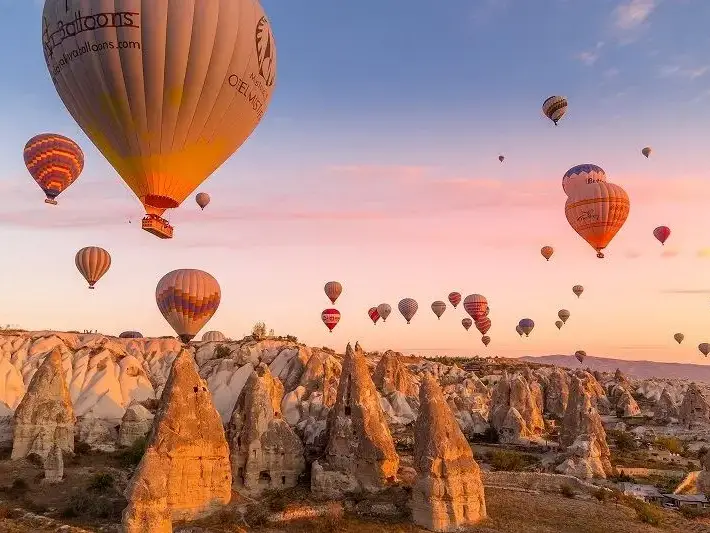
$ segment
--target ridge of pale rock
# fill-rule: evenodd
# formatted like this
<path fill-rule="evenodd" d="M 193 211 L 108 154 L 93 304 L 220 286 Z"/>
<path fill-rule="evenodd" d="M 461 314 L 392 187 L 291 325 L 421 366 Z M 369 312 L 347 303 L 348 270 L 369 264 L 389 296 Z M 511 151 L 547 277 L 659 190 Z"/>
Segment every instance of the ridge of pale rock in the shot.
<path fill-rule="evenodd" d="M 710 404 L 696 383 L 691 382 L 685 394 L 679 410 L 679 415 L 682 423 L 688 427 L 698 424 L 706 424 L 710 423 Z"/>
<path fill-rule="evenodd" d="M 419 388 L 417 381 L 414 376 L 401 361 L 399 354 L 388 349 L 382 356 L 378 362 L 374 372 L 373 381 L 378 390 L 385 396 L 395 392 L 403 393 L 406 396 L 418 396 Z"/>
<path fill-rule="evenodd" d="M 582 434 L 577 437 L 573 443 L 566 451 L 567 459 L 561 464 L 556 467 L 556 471 L 563 474 L 574 476 L 581 479 L 590 479 L 595 477 L 606 478 L 605 468 L 598 440 L 596 436 L 587 434 Z"/>
<path fill-rule="evenodd" d="M 210 514 L 228 503 L 231 498 L 231 473 L 228 447 L 220 416 L 215 407 L 206 383 L 199 375 L 189 351 L 183 350 L 175 358 L 160 401 L 146 452 L 125 492 L 129 503 L 123 514 L 123 524 L 125 533 L 159 533 L 171 531 L 171 521 L 196 519 Z"/>
<path fill-rule="evenodd" d="M 679 416 L 679 410 L 667 388 L 664 387 L 660 397 L 654 407 L 654 418 L 661 422 L 667 422 L 673 419 L 677 419 Z"/>
<path fill-rule="evenodd" d="M 506 438 L 510 443 L 522 439 L 528 439 L 541 435 L 544 430 L 544 422 L 539 406 L 539 402 L 534 396 L 524 376 L 518 375 L 511 377 L 506 372 L 496 385 L 492 394 L 490 415 L 491 425 L 500 433 L 503 429 L 506 434 Z M 522 426 L 511 409 L 517 412 L 523 422 Z M 514 435 L 514 430 L 519 430 L 518 434 Z M 515 424 L 511 423 L 515 418 Z"/>
<path fill-rule="evenodd" d="M 119 446 L 132 446 L 137 440 L 146 436 L 151 430 L 153 423 L 154 415 L 141 404 L 134 402 L 129 405 L 122 419 L 119 430 L 117 442 Z"/>
<path fill-rule="evenodd" d="M 547 387 L 545 391 L 545 411 L 559 419 L 563 419 L 567 405 L 569 394 L 569 388 L 570 378 L 569 374 L 559 367 L 555 367 L 548 376 Z"/>

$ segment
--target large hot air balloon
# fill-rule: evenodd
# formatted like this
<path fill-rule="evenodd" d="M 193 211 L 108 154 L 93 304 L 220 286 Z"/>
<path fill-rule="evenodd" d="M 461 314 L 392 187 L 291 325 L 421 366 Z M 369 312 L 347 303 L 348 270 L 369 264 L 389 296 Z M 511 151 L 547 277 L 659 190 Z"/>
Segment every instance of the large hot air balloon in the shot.
<path fill-rule="evenodd" d="M 436 315 L 439 320 L 441 316 L 442 316 L 446 309 L 446 304 L 442 301 L 436 301 L 431 304 L 431 308 L 435 315 Z"/>
<path fill-rule="evenodd" d="M 554 251 L 553 247 L 549 246 L 543 246 L 541 249 L 541 254 L 548 262 L 552 255 L 553 255 Z"/>
<path fill-rule="evenodd" d="M 491 320 L 485 316 L 475 321 L 475 325 L 479 332 L 484 335 L 490 330 L 491 324 Z"/>
<path fill-rule="evenodd" d="M 23 154 L 25 164 L 30 174 L 45 194 L 45 202 L 53 205 L 57 204 L 56 197 L 70 186 L 80 175 L 84 166 L 84 155 L 81 149 L 73 140 L 58 134 L 44 133 L 33 137 L 26 143 Z"/>
<path fill-rule="evenodd" d="M 101 247 L 91 246 L 80 249 L 75 256 L 75 265 L 79 271 L 89 284 L 89 289 L 93 289 L 96 283 L 109 269 L 111 265 L 111 257 L 109 253 Z"/>
<path fill-rule="evenodd" d="M 270 102 L 276 73 L 276 52 L 270 24 L 257 0 L 162 0 L 158 2 L 115 0 L 107 3 L 92 0 L 45 0 L 42 33 L 45 61 L 55 87 L 70 114 L 144 205 L 147 215 L 143 220 L 142 228 L 161 238 L 172 238 L 172 226 L 160 216 L 168 209 L 177 207 L 210 175 L 243 144 L 261 120 Z"/>
<path fill-rule="evenodd" d="M 335 281 L 330 281 L 325 284 L 324 289 L 327 296 L 333 305 L 342 292 L 342 286 L 339 282 Z"/>
<path fill-rule="evenodd" d="M 575 188 L 571 191 L 565 204 L 565 213 L 568 221 L 572 228 L 596 250 L 598 258 L 604 258 L 602 251 L 614 237 L 624 224 L 629 214 L 630 204 L 628 196 L 624 189 L 615 184 L 606 182 L 599 182 Z"/>
<path fill-rule="evenodd" d="M 555 321 L 555 324 L 559 331 L 563 326 L 564 324 L 564 322 L 560 320 L 556 320 L 558 321 Z"/>
<path fill-rule="evenodd" d="M 566 309 L 562 309 L 558 311 L 558 316 L 563 323 L 567 323 L 566 322 L 570 316 L 570 312 Z"/>
<path fill-rule="evenodd" d="M 491 339 L 489 336 L 485 335 L 481 338 L 482 342 L 485 346 L 488 346 L 491 341 Z"/>
<path fill-rule="evenodd" d="M 221 342 L 226 340 L 226 336 L 220 331 L 212 330 L 214 331 L 208 331 L 203 334 L 201 340 L 204 342 Z"/>
<path fill-rule="evenodd" d="M 684 334 L 680 333 L 676 333 L 675 335 L 674 333 L 674 338 L 678 344 L 682 344 L 681 343 L 684 339 Z"/>
<path fill-rule="evenodd" d="M 565 115 L 567 109 L 568 103 L 566 98 L 562 96 L 551 96 L 543 102 L 542 107 L 543 114 L 557 125 L 558 121 Z"/>
<path fill-rule="evenodd" d="M 461 322 L 464 328 L 468 331 L 469 329 L 473 324 L 473 320 L 470 318 L 466 317 L 461 320 Z"/>
<path fill-rule="evenodd" d="M 377 307 L 373 307 L 368 310 L 368 315 L 371 320 L 372 320 L 373 324 L 376 324 L 380 317 L 380 315 L 377 309 Z"/>
<path fill-rule="evenodd" d="M 501 154 L 498 158 L 501 163 L 504 161 L 505 157 L 502 155 Z"/>
<path fill-rule="evenodd" d="M 211 199 L 210 198 L 209 194 L 202 192 L 201 192 L 197 194 L 195 198 L 196 202 L 202 210 L 209 204 Z"/>
<path fill-rule="evenodd" d="M 321 317 L 322 320 L 331 333 L 335 326 L 339 323 L 341 316 L 340 312 L 336 309 L 330 308 L 331 309 L 326 309 L 322 312 Z"/>
<path fill-rule="evenodd" d="M 386 322 L 386 320 L 390 314 L 392 309 L 390 305 L 385 303 L 381 304 L 377 306 L 377 311 L 381 318 L 382 318 L 383 322 Z"/>
<path fill-rule="evenodd" d="M 464 309 L 473 319 L 475 321 L 487 315 L 488 302 L 485 297 L 479 294 L 470 294 L 464 300 Z"/>
<path fill-rule="evenodd" d="M 220 286 L 215 278 L 207 272 L 195 269 L 178 269 L 170 272 L 161 278 L 157 284 L 155 294 L 157 306 L 168 323 L 172 327 L 183 343 L 187 344 L 211 318 L 219 307 L 221 296 Z"/>
<path fill-rule="evenodd" d="M 656 239 L 663 245 L 670 235 L 672 231 L 666 226 L 659 226 L 654 229 L 653 234 Z"/>
<path fill-rule="evenodd" d="M 581 285 L 574 285 L 572 289 L 573 293 L 579 298 L 584 291 L 584 287 Z"/>
<path fill-rule="evenodd" d="M 398 307 L 400 312 L 406 320 L 408 325 L 418 309 L 418 303 L 414 299 L 410 298 L 404 298 L 399 302 Z"/>
<path fill-rule="evenodd" d="M 119 336 L 119 338 L 126 339 L 132 339 L 143 338 L 143 336 L 140 332 L 136 331 L 123 331 Z"/>
<path fill-rule="evenodd" d="M 448 296 L 449 301 L 455 309 L 460 302 L 462 297 L 460 293 L 456 292 L 451 292 Z"/>
<path fill-rule="evenodd" d="M 529 336 L 530 332 L 533 330 L 534 326 L 534 322 L 533 320 L 528 318 L 524 318 L 519 321 L 519 326 L 523 333 L 525 333 L 526 337 Z"/>
<path fill-rule="evenodd" d="M 523 331 L 520 325 L 518 324 L 515 329 L 518 334 L 522 337 L 523 333 Z"/>
<path fill-rule="evenodd" d="M 703 343 L 699 344 L 698 348 L 701 353 L 706 356 L 710 353 L 710 344 L 708 343 Z"/>
<path fill-rule="evenodd" d="M 583 185 L 597 183 L 605 183 L 607 179 L 605 172 L 601 167 L 593 164 L 581 164 L 571 168 L 563 175 L 562 182 L 563 191 L 568 195 L 577 188 Z"/>
<path fill-rule="evenodd" d="M 579 350 L 575 352 L 575 357 L 581 364 L 586 356 L 586 352 L 582 350 Z"/>
<path fill-rule="evenodd" d="M 644 147 L 641 151 L 642 155 L 643 155 L 647 158 L 649 157 L 652 152 L 652 148 L 650 147 Z"/>

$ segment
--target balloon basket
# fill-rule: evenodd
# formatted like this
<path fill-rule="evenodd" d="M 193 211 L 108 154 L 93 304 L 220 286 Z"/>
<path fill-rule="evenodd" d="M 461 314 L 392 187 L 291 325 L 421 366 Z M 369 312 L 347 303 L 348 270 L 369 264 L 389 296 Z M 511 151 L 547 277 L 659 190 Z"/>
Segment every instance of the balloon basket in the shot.
<path fill-rule="evenodd" d="M 142 229 L 162 239 L 169 239 L 173 237 L 173 228 L 164 218 L 153 215 L 148 215 L 142 219 Z"/>
<path fill-rule="evenodd" d="M 56 205 L 59 203 L 55 200 L 50 198 L 46 198 L 44 201 L 46 203 L 52 205 Z"/>

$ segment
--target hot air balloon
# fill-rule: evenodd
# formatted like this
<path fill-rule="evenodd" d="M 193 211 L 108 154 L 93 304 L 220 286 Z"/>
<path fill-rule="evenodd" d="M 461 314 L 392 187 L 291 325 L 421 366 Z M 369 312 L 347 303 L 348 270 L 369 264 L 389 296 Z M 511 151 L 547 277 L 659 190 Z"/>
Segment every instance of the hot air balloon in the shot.
<path fill-rule="evenodd" d="M 490 307 L 486 306 L 485 313 L 484 317 L 485 316 L 487 317 L 489 315 L 490 311 Z"/>
<path fill-rule="evenodd" d="M 136 331 L 123 331 L 119 336 L 119 338 L 126 339 L 132 339 L 143 338 L 143 336 L 140 332 Z"/>
<path fill-rule="evenodd" d="M 523 331 L 520 325 L 516 325 L 516 331 L 522 338 L 523 332 Z"/>
<path fill-rule="evenodd" d="M 674 333 L 674 338 L 678 344 L 682 344 L 681 343 L 684 339 L 684 334 L 680 333 L 676 333 L 675 335 Z"/>
<path fill-rule="evenodd" d="M 378 313 L 385 323 L 387 318 L 390 314 L 392 309 L 390 305 L 385 303 L 383 303 L 379 305 L 378 304 L 377 309 Z"/>
<path fill-rule="evenodd" d="M 460 293 L 456 292 L 451 292 L 448 296 L 449 301 L 455 309 L 460 302 L 462 297 Z"/>
<path fill-rule="evenodd" d="M 574 285 L 572 289 L 573 293 L 579 298 L 584 291 L 584 287 L 580 285 Z"/>
<path fill-rule="evenodd" d="M 566 309 L 562 309 L 558 312 L 558 316 L 563 323 L 567 323 L 566 322 L 570 316 L 570 312 Z"/>
<path fill-rule="evenodd" d="M 147 214 L 143 221 L 143 229 L 161 238 L 172 238 L 172 227 L 161 215 L 168 209 L 177 207 L 242 145 L 262 119 L 271 99 L 276 70 L 276 52 L 270 24 L 257 0 L 224 0 L 209 2 L 197 0 L 163 0 L 159 3 L 116 0 L 100 7 L 96 0 L 72 0 L 70 11 L 66 0 L 45 0 L 42 33 L 45 61 L 56 90 L 70 114 L 143 204 Z"/>
<path fill-rule="evenodd" d="M 446 304 L 442 301 L 436 301 L 431 304 L 431 308 L 435 315 L 436 315 L 439 320 L 441 316 L 442 316 L 446 309 Z"/>
<path fill-rule="evenodd" d="M 564 324 L 564 322 L 560 320 L 556 320 L 558 321 L 555 321 L 555 324 L 559 331 L 561 329 Z"/>
<path fill-rule="evenodd" d="M 485 316 L 475 321 L 475 325 L 479 332 L 484 335 L 490 330 L 491 324 L 491 320 Z"/>
<path fill-rule="evenodd" d="M 406 320 L 408 325 L 418 309 L 418 303 L 414 299 L 410 298 L 404 298 L 399 302 L 398 307 L 400 312 Z"/>
<path fill-rule="evenodd" d="M 505 157 L 502 155 L 501 154 L 498 158 L 501 163 L 504 161 Z"/>
<path fill-rule="evenodd" d="M 529 336 L 530 332 L 533 330 L 534 326 L 534 322 L 533 320 L 528 318 L 524 318 L 519 321 L 519 326 L 523 333 L 525 333 L 526 337 Z"/>
<path fill-rule="evenodd" d="M 698 348 L 701 353 L 706 356 L 710 353 L 710 344 L 708 343 L 703 343 L 699 344 Z"/>
<path fill-rule="evenodd" d="M 377 309 L 377 307 L 373 307 L 368 310 L 368 315 L 371 320 L 372 320 L 373 324 L 376 324 L 380 317 L 380 315 Z"/>
<path fill-rule="evenodd" d="M 330 308 L 331 309 L 326 309 L 322 312 L 321 317 L 322 320 L 331 333 L 335 326 L 339 323 L 341 316 L 340 312 L 336 309 Z"/>
<path fill-rule="evenodd" d="M 580 186 L 587 184 L 606 182 L 607 178 L 604 170 L 599 166 L 592 164 L 581 164 L 571 168 L 563 175 L 562 182 L 563 191 L 568 195 L 574 190 Z"/>
<path fill-rule="evenodd" d="M 161 278 L 156 287 L 155 297 L 159 309 L 166 320 L 185 345 L 201 330 L 218 309 L 221 298 L 221 289 L 216 279 L 208 273 L 197 269 L 178 269 L 170 272 Z"/>
<path fill-rule="evenodd" d="M 488 346 L 491 340 L 490 336 L 484 335 L 481 340 L 482 340 L 482 343 L 486 346 Z"/>
<path fill-rule="evenodd" d="M 91 246 L 80 249 L 75 256 L 75 265 L 79 271 L 89 284 L 89 289 L 93 289 L 98 280 L 108 271 L 111 265 L 111 256 L 107 251 L 99 247 Z"/>
<path fill-rule="evenodd" d="M 475 321 L 485 316 L 488 305 L 488 303 L 485 297 L 479 294 L 471 294 L 466 297 L 464 301 L 464 309 L 471 317 Z"/>
<path fill-rule="evenodd" d="M 652 148 L 650 147 L 644 147 L 641 151 L 642 155 L 644 155 L 647 159 L 649 156 L 652 152 Z"/>
<path fill-rule="evenodd" d="M 324 289 L 327 296 L 333 305 L 342 292 L 342 286 L 339 282 L 335 281 L 330 281 L 325 284 Z"/>
<path fill-rule="evenodd" d="M 467 318 L 463 318 L 461 322 L 464 328 L 468 331 L 469 329 L 473 324 L 473 320 L 471 318 L 465 317 Z"/>
<path fill-rule="evenodd" d="M 624 224 L 629 214 L 630 204 L 628 196 L 624 189 L 614 183 L 601 182 L 578 187 L 571 191 L 565 205 L 565 212 L 568 222 L 575 231 L 596 250 L 598 259 L 604 258 L 602 251 L 614 237 Z"/>
<path fill-rule="evenodd" d="M 655 228 L 653 232 L 654 237 L 663 245 L 670 235 L 672 231 L 666 226 L 660 226 Z"/>
<path fill-rule="evenodd" d="M 222 342 L 226 340 L 226 336 L 222 332 L 218 331 L 208 331 L 203 334 L 201 340 L 204 342 Z"/>
<path fill-rule="evenodd" d="M 553 255 L 554 251 L 553 247 L 549 246 L 543 246 L 541 249 L 541 254 L 548 262 L 552 255 Z"/>
<path fill-rule="evenodd" d="M 581 364 L 586 356 L 586 352 L 582 350 L 579 350 L 575 352 L 575 357 Z"/>
<path fill-rule="evenodd" d="M 558 121 L 565 115 L 567 109 L 568 103 L 566 98 L 562 96 L 551 96 L 543 102 L 542 107 L 543 114 L 557 125 Z"/>
<path fill-rule="evenodd" d="M 56 197 L 70 186 L 80 175 L 84 166 L 84 155 L 80 147 L 72 140 L 59 134 L 45 133 L 33 137 L 26 143 L 23 154 L 25 164 L 30 174 L 46 195 L 45 202 L 53 205 L 57 204 Z"/>
<path fill-rule="evenodd" d="M 211 199 L 210 198 L 209 194 L 202 192 L 201 192 L 196 195 L 195 199 L 197 204 L 199 205 L 202 210 L 209 204 Z"/>

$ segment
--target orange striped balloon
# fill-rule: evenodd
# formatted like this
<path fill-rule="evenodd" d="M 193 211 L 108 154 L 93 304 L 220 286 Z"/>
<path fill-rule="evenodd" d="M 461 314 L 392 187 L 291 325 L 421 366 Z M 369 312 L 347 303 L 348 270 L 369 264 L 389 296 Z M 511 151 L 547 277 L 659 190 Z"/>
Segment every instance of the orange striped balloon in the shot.
<path fill-rule="evenodd" d="M 46 195 L 45 203 L 57 205 L 56 197 L 70 186 L 80 175 L 84 166 L 84 155 L 81 149 L 73 140 L 58 134 L 46 133 L 32 137 L 26 144 L 24 150 L 24 161 L 30 174 Z"/>
<path fill-rule="evenodd" d="M 111 255 L 104 249 L 99 247 L 91 246 L 80 249 L 76 254 L 75 259 L 75 264 L 77 268 L 89 284 L 89 289 L 94 289 L 95 284 L 109 269 L 111 265 Z"/>

